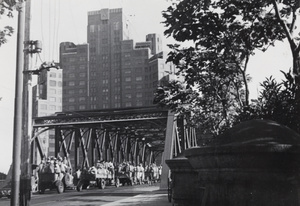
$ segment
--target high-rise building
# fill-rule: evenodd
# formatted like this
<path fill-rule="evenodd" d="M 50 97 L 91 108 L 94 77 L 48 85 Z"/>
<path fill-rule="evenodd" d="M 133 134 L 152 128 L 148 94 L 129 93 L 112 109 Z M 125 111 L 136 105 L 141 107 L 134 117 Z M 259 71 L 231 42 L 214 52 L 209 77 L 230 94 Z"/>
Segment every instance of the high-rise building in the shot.
<path fill-rule="evenodd" d="M 40 73 L 38 77 L 37 84 L 33 88 L 33 105 L 32 116 L 35 117 L 49 116 L 54 114 L 56 112 L 62 112 L 62 69 L 50 68 L 50 70 L 44 70 Z M 40 144 L 41 148 L 46 156 L 54 156 L 55 140 L 55 130 L 49 130 L 39 135 Z M 37 162 L 40 162 L 40 157 L 37 152 L 35 155 Z"/>
<path fill-rule="evenodd" d="M 90 76 L 89 67 L 89 44 L 76 45 L 70 42 L 65 42 L 60 44 L 60 64 L 63 69 L 63 111 L 67 111 L 82 110 L 89 109 L 89 98 L 88 100 L 89 94 L 89 74 Z"/>
<path fill-rule="evenodd" d="M 112 108 L 137 107 L 141 107 L 153 105 L 154 93 L 157 87 L 168 74 L 169 76 L 170 66 L 165 63 L 165 59 L 162 50 L 162 42 L 159 34 L 147 34 L 145 42 L 140 42 L 136 43 L 129 38 L 130 30 L 128 23 L 123 14 L 122 9 L 102 9 L 102 10 L 88 12 L 87 40 L 89 44 L 81 45 L 75 45 L 69 42 L 64 42 L 60 44 L 60 63 L 64 72 L 63 87 L 63 110 L 105 109 Z"/>

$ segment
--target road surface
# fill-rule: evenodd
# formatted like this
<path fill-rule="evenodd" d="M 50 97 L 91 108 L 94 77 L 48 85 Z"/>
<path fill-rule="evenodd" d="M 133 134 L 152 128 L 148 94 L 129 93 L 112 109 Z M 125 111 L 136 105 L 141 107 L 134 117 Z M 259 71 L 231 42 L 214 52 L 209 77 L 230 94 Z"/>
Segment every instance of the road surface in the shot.
<path fill-rule="evenodd" d="M 97 188 L 92 188 L 78 192 L 75 190 L 67 190 L 65 193 L 59 194 L 55 190 L 51 191 L 47 190 L 46 189 L 45 194 L 33 194 L 30 204 L 32 206 L 85 206 L 103 206 L 124 205 L 128 198 L 135 196 L 142 195 L 159 189 L 159 185 L 154 185 L 150 186 L 146 184 L 147 185 L 124 186 L 117 188 L 113 186 L 109 186 L 102 190 Z M 0 198 L 0 206 L 10 206 L 10 200 L 6 198 Z M 162 195 L 167 198 L 165 194 Z"/>

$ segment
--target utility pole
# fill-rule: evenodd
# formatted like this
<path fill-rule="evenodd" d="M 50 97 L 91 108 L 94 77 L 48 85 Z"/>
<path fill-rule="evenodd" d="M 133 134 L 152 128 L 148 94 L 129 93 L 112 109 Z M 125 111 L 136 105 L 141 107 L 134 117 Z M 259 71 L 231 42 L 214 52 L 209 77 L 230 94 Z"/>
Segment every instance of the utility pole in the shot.
<path fill-rule="evenodd" d="M 36 43 L 35 41 L 30 41 L 30 33 L 31 11 L 31 0 L 26 0 L 25 11 L 25 20 L 24 39 L 24 43 L 25 47 L 23 51 L 24 51 L 24 56 L 23 79 L 23 113 L 22 111 L 23 117 L 23 122 L 22 127 L 23 125 L 21 156 L 21 166 L 20 187 L 19 196 L 20 206 L 28 206 L 31 198 L 31 180 L 32 168 L 30 159 L 31 147 L 32 123 L 32 89 L 31 85 L 32 81 L 32 74 L 25 74 L 25 72 L 29 70 L 30 65 L 30 61 L 32 57 L 32 47 L 34 47 Z"/>
<path fill-rule="evenodd" d="M 24 44 L 25 18 L 25 13 L 24 8 L 25 2 L 20 2 L 18 10 L 18 26 L 17 37 L 16 60 L 16 67 L 15 90 L 14 115 L 13 148 L 12 182 L 11 199 L 11 206 L 19 206 L 19 202 L 20 176 L 21 170 L 20 166 L 21 160 L 21 149 L 22 127 L 22 107 L 23 97 L 22 99 L 23 93 L 23 78 L 24 54 L 23 52 L 24 48 Z"/>

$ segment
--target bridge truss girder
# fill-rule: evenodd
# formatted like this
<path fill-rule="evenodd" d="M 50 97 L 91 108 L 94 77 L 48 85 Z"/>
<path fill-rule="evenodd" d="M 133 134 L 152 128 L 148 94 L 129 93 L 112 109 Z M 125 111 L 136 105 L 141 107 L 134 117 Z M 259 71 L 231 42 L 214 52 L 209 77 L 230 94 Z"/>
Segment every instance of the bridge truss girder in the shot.
<path fill-rule="evenodd" d="M 35 118 L 33 126 L 33 137 L 34 145 L 41 157 L 45 157 L 46 153 L 43 149 L 39 135 L 48 130 L 55 130 L 55 156 L 65 156 L 73 171 L 78 168 L 89 167 L 95 165 L 98 160 L 109 161 L 116 163 L 120 163 L 124 161 L 130 162 L 136 165 L 141 163 L 145 166 L 147 164 L 159 161 L 163 166 L 163 178 L 166 178 L 168 169 L 164 161 L 177 156 L 184 150 L 191 147 L 197 146 L 195 129 L 188 127 L 184 119 L 175 117 L 172 113 L 167 110 L 160 110 L 156 108 L 143 108 L 132 110 L 117 110 L 81 112 L 71 113 L 60 113 L 55 116 L 43 117 Z"/>

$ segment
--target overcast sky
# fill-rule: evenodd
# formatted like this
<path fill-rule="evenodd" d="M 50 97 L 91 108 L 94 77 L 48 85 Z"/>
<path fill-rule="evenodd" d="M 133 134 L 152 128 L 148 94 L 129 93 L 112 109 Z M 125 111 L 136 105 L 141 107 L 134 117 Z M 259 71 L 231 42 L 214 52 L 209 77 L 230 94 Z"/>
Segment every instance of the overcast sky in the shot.
<path fill-rule="evenodd" d="M 32 4 L 31 27 L 31 40 L 41 40 L 43 43 L 43 50 L 40 56 L 42 61 L 58 61 L 58 55 L 59 43 L 65 41 L 70 41 L 79 44 L 87 42 L 87 12 L 107 8 L 123 8 L 124 13 L 127 18 L 132 29 L 132 36 L 135 42 L 145 41 L 145 36 L 150 33 L 158 33 L 163 36 L 164 27 L 161 23 L 163 20 L 161 12 L 169 6 L 171 2 L 167 0 L 68 0 L 31 0 Z M 0 67 L 1 71 L 0 80 L 0 96 L 2 99 L 0 102 L 0 156 L 0 172 L 7 173 L 12 160 L 13 125 L 15 73 L 16 67 L 15 63 L 16 59 L 16 32 L 8 42 L 0 47 Z M 283 78 L 280 74 L 279 70 L 288 70 L 291 64 L 291 55 L 287 44 L 281 43 L 276 44 L 276 49 L 272 48 L 266 53 L 257 52 L 258 55 L 250 59 L 249 68 L 249 73 L 253 77 L 253 81 L 250 86 L 251 90 L 251 97 L 257 97 L 256 92 L 258 89 L 258 82 L 261 82 L 272 74 L 280 79 Z M 9 19 L 3 16 L 0 20 L 0 26 L 6 25 L 10 25 L 17 29 L 17 15 L 14 19 Z M 33 60 L 32 69 L 39 66 L 41 62 L 38 58 Z M 174 42 L 170 39 L 163 38 L 163 45 Z"/>

